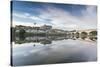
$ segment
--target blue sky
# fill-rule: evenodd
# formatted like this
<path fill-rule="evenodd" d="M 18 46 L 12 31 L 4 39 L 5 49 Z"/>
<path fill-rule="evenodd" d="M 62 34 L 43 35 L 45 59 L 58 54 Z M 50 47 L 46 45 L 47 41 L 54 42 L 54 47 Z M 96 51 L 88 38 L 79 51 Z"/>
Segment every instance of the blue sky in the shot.
<path fill-rule="evenodd" d="M 37 23 L 38 26 L 45 25 L 43 24 L 51 25 L 55 28 L 63 29 L 68 30 L 77 29 L 81 29 L 79 28 L 83 29 L 88 28 L 86 29 L 91 28 L 96 28 L 97 20 L 97 7 L 93 5 L 78 5 L 68 4 L 64 4 L 48 3 L 33 2 L 23 1 L 13 1 L 12 6 L 12 10 L 13 24 L 16 25 L 26 25 L 33 26 L 35 22 L 36 23 Z"/>

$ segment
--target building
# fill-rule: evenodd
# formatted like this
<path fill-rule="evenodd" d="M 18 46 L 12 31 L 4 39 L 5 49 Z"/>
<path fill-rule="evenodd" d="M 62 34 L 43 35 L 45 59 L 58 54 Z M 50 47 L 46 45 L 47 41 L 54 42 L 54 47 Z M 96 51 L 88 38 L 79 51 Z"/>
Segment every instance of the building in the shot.
<path fill-rule="evenodd" d="M 53 29 L 49 32 L 54 33 L 65 33 L 65 31 L 60 29 Z"/>
<path fill-rule="evenodd" d="M 52 26 L 46 25 L 44 25 L 39 28 L 42 30 L 48 30 L 52 29 Z"/>

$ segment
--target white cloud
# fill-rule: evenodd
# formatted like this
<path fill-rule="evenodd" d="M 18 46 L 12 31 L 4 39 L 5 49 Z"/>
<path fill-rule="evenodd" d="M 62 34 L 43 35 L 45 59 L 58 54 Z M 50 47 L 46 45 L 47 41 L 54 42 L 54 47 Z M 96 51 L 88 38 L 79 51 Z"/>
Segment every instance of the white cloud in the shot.
<path fill-rule="evenodd" d="M 28 18 L 27 14 L 26 13 L 22 14 L 17 13 L 13 13 L 13 16 L 21 18 Z"/>
<path fill-rule="evenodd" d="M 52 24 L 53 24 L 53 27 L 63 29 L 71 29 L 69 30 L 74 29 L 83 29 L 96 28 L 97 24 L 97 16 L 95 11 L 96 7 L 92 6 L 87 6 L 85 11 L 84 9 L 82 12 L 82 16 L 78 17 L 79 16 L 74 16 L 68 12 L 61 9 L 60 9 L 53 7 L 49 7 L 44 10 L 41 10 L 40 12 L 40 16 L 41 18 L 50 19 Z"/>
<path fill-rule="evenodd" d="M 13 13 L 13 20 L 14 20 L 14 22 L 19 22 L 20 21 L 19 25 L 21 23 L 27 24 L 27 23 L 32 23 L 33 24 L 35 21 L 37 24 L 42 24 L 46 22 L 45 18 L 41 18 L 42 17 L 36 16 L 36 15 L 33 15 L 29 13 L 17 13 L 15 12 Z M 19 19 L 19 21 L 16 21 L 16 16 Z M 29 21 L 29 22 L 24 22 L 26 20 Z M 23 21 L 23 19 L 26 19 Z M 30 20 L 32 21 L 30 22 Z M 24 18 L 22 19 L 22 18 Z M 19 18 L 20 18 L 20 19 Z M 21 21 L 22 21 L 22 22 Z M 16 25 L 17 25 L 17 24 Z"/>
<path fill-rule="evenodd" d="M 28 22 L 26 23 L 17 21 L 13 21 L 12 26 L 15 27 L 17 25 L 29 26 L 33 27 L 31 26 L 39 27 L 44 24 L 40 23 L 42 24 L 38 24 L 34 25 L 34 23 Z"/>
<path fill-rule="evenodd" d="M 44 19 L 48 19 L 52 21 L 49 22 L 52 23 L 53 28 L 57 28 L 66 30 L 81 29 L 87 29 L 96 28 L 97 24 L 97 17 L 95 9 L 96 11 L 96 7 L 94 6 L 87 6 L 85 10 L 82 10 L 82 16 L 77 16 L 73 15 L 67 11 L 66 11 L 62 9 L 56 8 L 52 6 L 53 7 L 45 7 L 45 9 L 37 11 L 41 14 L 37 16 L 32 15 L 28 13 L 18 14 L 14 13 L 14 17 L 15 16 L 22 18 L 31 19 L 34 21 L 34 20 L 37 21 L 39 20 L 40 21 L 38 25 L 42 25 L 45 23 L 43 22 L 47 20 Z M 33 26 L 33 23 L 31 22 L 26 22 L 28 23 L 14 21 L 15 26 L 16 25 L 20 24 L 18 25 L 24 25 Z M 46 24 L 49 24 L 48 20 Z"/>

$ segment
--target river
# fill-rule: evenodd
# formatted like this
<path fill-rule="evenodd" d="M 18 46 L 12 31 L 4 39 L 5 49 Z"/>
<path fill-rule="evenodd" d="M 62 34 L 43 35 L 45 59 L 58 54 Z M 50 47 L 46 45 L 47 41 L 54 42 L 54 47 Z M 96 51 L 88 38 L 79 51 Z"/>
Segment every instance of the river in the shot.
<path fill-rule="evenodd" d="M 26 38 L 26 40 L 28 40 L 31 42 L 28 42 L 18 43 L 13 42 L 12 47 L 13 45 L 12 50 L 12 62 L 13 66 L 31 65 L 43 64 L 47 64 L 62 63 L 68 63 L 77 62 L 81 62 L 96 61 L 97 59 L 97 42 L 95 41 L 88 41 L 76 39 L 72 39 L 58 38 L 53 40 L 53 39 L 50 40 L 46 39 L 46 41 L 40 39 L 44 39 L 43 38 L 39 38 L 40 40 L 40 41 L 38 40 L 35 41 L 34 40 L 34 38 Z M 34 42 L 32 42 L 33 40 L 34 41 Z M 32 41 L 30 41 L 30 40 L 32 40 Z"/>

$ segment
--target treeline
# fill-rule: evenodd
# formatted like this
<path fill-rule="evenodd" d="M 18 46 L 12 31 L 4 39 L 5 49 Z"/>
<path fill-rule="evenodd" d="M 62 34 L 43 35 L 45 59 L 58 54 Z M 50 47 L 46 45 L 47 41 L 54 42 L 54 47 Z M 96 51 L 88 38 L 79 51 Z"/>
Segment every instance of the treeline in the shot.
<path fill-rule="evenodd" d="M 66 36 L 66 33 L 62 33 L 52 32 L 53 33 L 49 32 L 27 32 L 23 29 L 20 29 L 19 32 L 16 32 L 16 29 L 12 27 L 11 28 L 11 42 L 15 40 L 15 37 L 19 37 L 23 39 L 25 37 L 38 36 L 44 37 L 47 36 Z"/>
<path fill-rule="evenodd" d="M 78 39 L 79 38 L 80 38 L 84 39 L 88 37 L 89 38 L 92 40 L 97 40 L 97 31 L 91 31 L 90 33 L 84 32 L 78 33 L 80 32 L 72 33 L 72 35 L 69 31 L 69 34 L 64 33 L 60 32 L 62 33 L 58 32 L 60 33 L 56 32 L 27 32 L 23 29 L 20 29 L 19 32 L 16 32 L 16 29 L 12 27 L 11 28 L 11 42 L 15 40 L 15 37 L 19 37 L 23 39 L 26 37 L 40 36 L 41 37 L 51 36 L 55 36 L 64 37 L 69 36 L 69 38 L 74 38 L 74 37 Z"/>
<path fill-rule="evenodd" d="M 36 32 L 29 33 L 25 32 L 25 33 L 20 32 L 16 32 L 15 35 L 16 36 L 23 36 L 27 37 L 32 36 L 44 36 L 42 37 L 47 36 L 66 36 L 66 33 L 49 33 L 43 32 L 45 33 L 38 32 L 40 33 Z"/>

